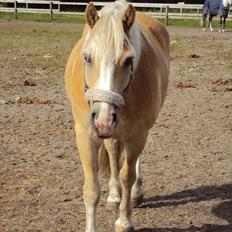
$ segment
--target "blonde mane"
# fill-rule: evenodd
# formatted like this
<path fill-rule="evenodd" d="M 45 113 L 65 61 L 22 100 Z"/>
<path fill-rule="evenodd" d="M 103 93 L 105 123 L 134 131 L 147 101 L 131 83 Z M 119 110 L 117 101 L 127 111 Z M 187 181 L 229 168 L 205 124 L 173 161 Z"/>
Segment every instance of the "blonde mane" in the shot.
<path fill-rule="evenodd" d="M 126 43 L 131 52 L 134 57 L 137 66 L 136 58 L 140 57 L 141 47 L 141 37 L 140 28 L 136 21 L 131 28 L 129 34 L 129 38 L 125 32 L 123 27 L 122 20 L 123 15 L 128 5 L 128 3 L 124 0 L 120 0 L 108 4 L 99 11 L 99 19 L 93 29 L 87 34 L 83 48 L 83 53 L 89 54 L 94 61 L 98 65 L 102 62 L 117 62 L 121 56 L 123 51 L 123 47 L 125 43 Z"/>

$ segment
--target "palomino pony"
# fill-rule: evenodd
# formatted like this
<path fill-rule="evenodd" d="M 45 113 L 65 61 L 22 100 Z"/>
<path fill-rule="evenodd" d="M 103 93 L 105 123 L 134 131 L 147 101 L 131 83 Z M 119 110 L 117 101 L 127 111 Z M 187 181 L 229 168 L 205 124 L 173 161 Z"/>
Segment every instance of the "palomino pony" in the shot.
<path fill-rule="evenodd" d="M 213 31 L 212 22 L 213 17 L 219 15 L 220 19 L 220 27 L 219 32 L 225 32 L 225 28 L 226 20 L 228 16 L 231 4 L 232 4 L 232 0 L 205 0 L 204 4 L 203 4 L 202 23 L 202 29 L 205 30 L 205 22 L 208 14 L 209 16 L 208 27 L 209 27 L 211 31 Z"/>
<path fill-rule="evenodd" d="M 169 75 L 169 35 L 165 28 L 156 20 L 149 16 L 142 13 L 135 13 L 135 8 L 124 0 L 120 0 L 106 5 L 99 13 L 91 2 L 85 10 L 86 22 L 82 36 L 72 51 L 67 64 L 65 78 L 66 87 L 71 103 L 75 126 L 77 145 L 85 176 L 83 190 L 83 196 L 86 209 L 86 232 L 96 232 L 96 208 L 100 195 L 100 186 L 98 180 L 98 162 L 99 156 L 107 155 L 110 168 L 110 176 L 108 204 L 119 204 L 119 217 L 115 223 L 115 232 L 133 231 L 131 220 L 132 202 L 137 203 L 143 198 L 143 192 L 139 157 L 144 147 L 149 130 L 153 125 L 163 104 L 166 95 Z"/>

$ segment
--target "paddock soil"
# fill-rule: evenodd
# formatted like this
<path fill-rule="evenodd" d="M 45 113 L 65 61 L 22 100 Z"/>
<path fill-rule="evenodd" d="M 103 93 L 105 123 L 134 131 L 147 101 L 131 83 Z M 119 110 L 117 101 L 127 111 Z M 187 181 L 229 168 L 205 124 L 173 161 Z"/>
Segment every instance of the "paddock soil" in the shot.
<path fill-rule="evenodd" d="M 65 64 L 71 49 L 80 36 L 82 25 L 0 21 L 0 46 L 0 232 L 59 232 L 83 232 L 85 225 L 85 212 L 82 196 L 83 173 L 77 151 L 70 105 L 65 92 L 63 79 Z M 143 180 L 145 195 L 144 203 L 140 207 L 133 210 L 133 221 L 137 232 L 232 232 L 232 226 L 232 40 L 232 31 L 224 33 L 212 32 L 203 32 L 199 29 L 168 27 L 171 37 L 171 74 L 167 99 L 156 123 L 150 132 L 142 157 Z M 101 197 L 97 214 L 98 231 L 111 232 L 113 224 L 117 217 L 117 212 L 106 208 L 106 199 L 108 190 L 106 178 L 100 175 Z"/>

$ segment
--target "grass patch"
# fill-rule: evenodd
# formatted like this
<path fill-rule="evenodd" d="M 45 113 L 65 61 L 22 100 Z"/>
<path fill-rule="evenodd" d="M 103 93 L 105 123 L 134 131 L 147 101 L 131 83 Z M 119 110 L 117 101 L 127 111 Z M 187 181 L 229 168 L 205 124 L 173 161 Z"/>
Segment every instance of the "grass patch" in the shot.
<path fill-rule="evenodd" d="M 53 17 L 53 22 L 68 23 L 84 23 L 85 19 L 83 15 L 78 15 L 54 14 Z M 170 18 L 169 21 L 169 26 L 185 27 L 189 27 L 198 28 L 201 26 L 200 23 L 200 18 L 198 19 L 174 19 Z M 18 18 L 19 20 L 30 21 L 45 22 L 49 22 L 50 18 L 49 14 L 22 13 L 18 13 Z M 14 14 L 12 13 L 0 12 L 0 19 L 7 20 L 14 20 Z M 215 27 L 219 27 L 219 18 L 214 18 L 213 21 L 213 26 Z M 232 21 L 228 20 L 226 23 L 226 27 L 232 27 Z M 164 25 L 165 25 L 165 20 L 163 19 L 159 19 L 160 22 Z"/>
<path fill-rule="evenodd" d="M 14 17 L 13 13 L 0 12 L 0 19 L 5 20 L 12 20 Z"/>
<path fill-rule="evenodd" d="M 52 75 L 52 73 L 58 70 L 63 70 L 67 61 L 69 55 L 73 47 L 78 40 L 81 34 L 83 26 L 80 24 L 72 25 L 68 28 L 66 24 L 52 25 L 54 24 L 34 23 L 23 24 L 17 23 L 0 24 L 0 33 L 1 37 L 0 52 L 0 67 L 3 67 L 7 70 L 18 70 L 24 74 L 23 78 L 34 75 L 39 77 L 41 73 L 36 71 L 41 70 Z"/>
<path fill-rule="evenodd" d="M 196 28 L 200 27 L 200 19 L 169 19 L 168 25 L 170 26 L 185 27 L 192 27 Z M 164 25 L 164 20 L 162 20 L 161 21 Z"/>
<path fill-rule="evenodd" d="M 85 23 L 85 19 L 84 16 L 80 15 L 64 15 L 60 14 L 62 15 L 53 15 L 54 21 L 56 22 L 60 22 L 75 23 Z"/>
<path fill-rule="evenodd" d="M 42 22 L 46 22 L 50 21 L 50 16 L 49 14 L 29 13 L 18 13 L 17 15 L 17 19 L 25 21 L 33 21 Z M 56 22 L 73 23 L 84 23 L 85 19 L 84 20 L 84 16 L 80 15 L 71 15 L 53 14 L 53 18 L 52 22 Z M 14 20 L 14 14 L 12 13 L 0 12 L 0 19 L 12 21 L 10 20 Z"/>
<path fill-rule="evenodd" d="M 183 27 L 188 27 L 197 28 L 201 27 L 201 20 L 200 18 L 198 19 L 169 19 L 168 25 L 170 26 Z M 219 23 L 219 18 L 214 18 L 212 24 L 213 27 L 218 28 L 219 28 L 220 24 Z M 226 28 L 232 27 L 232 21 L 230 20 L 229 19 L 226 23 Z M 159 19 L 160 21 L 163 25 L 165 24 L 165 20 L 163 19 Z M 208 22 L 209 21 L 206 21 L 206 27 Z"/>

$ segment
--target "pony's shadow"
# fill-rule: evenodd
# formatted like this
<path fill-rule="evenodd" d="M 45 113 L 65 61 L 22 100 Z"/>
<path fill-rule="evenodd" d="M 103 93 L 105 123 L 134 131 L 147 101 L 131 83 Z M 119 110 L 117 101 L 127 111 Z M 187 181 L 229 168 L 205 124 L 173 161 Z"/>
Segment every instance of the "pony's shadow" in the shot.
<path fill-rule="evenodd" d="M 186 204 L 190 202 L 195 202 L 208 201 L 214 199 L 220 199 L 225 201 L 217 205 L 212 209 L 212 213 L 218 217 L 223 219 L 227 221 L 228 225 L 206 224 L 200 227 L 192 225 L 187 228 L 143 228 L 135 231 L 138 232 L 200 232 L 198 231 L 205 232 L 232 232 L 232 184 L 227 184 L 219 186 L 206 186 L 174 193 L 169 195 L 163 196 L 157 196 L 145 199 L 143 203 L 140 206 L 140 208 L 156 208 L 168 206 L 175 206 L 182 205 Z"/>

